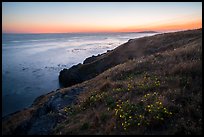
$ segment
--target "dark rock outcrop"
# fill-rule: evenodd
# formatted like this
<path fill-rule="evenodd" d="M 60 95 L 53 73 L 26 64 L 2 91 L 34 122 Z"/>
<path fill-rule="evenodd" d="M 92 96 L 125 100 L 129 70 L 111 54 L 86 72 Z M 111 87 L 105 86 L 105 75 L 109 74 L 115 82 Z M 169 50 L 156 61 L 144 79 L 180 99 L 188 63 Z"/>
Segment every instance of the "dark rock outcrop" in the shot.
<path fill-rule="evenodd" d="M 87 64 L 92 62 L 96 60 L 97 58 L 97 56 L 91 56 L 93 57 L 89 57 L 84 60 L 83 64 Z"/>
<path fill-rule="evenodd" d="M 77 83 L 81 83 L 83 80 L 83 79 L 80 74 L 79 71 L 81 64 L 77 64 L 79 65 L 76 65 L 72 67 L 69 69 L 63 69 L 61 72 L 60 70 L 59 81 L 64 87 L 65 85 L 65 87 L 69 85 L 73 85 Z M 69 75 L 68 77 L 66 76 Z"/>
<path fill-rule="evenodd" d="M 56 125 L 65 118 L 65 114 L 62 114 L 61 111 L 65 107 L 75 103 L 80 92 L 84 91 L 83 88 L 73 88 L 64 93 L 58 92 L 51 92 L 55 95 L 50 96 L 47 101 L 42 104 L 43 105 L 38 106 L 40 102 L 45 99 L 47 95 L 43 95 L 37 98 L 36 99 L 29 109 L 32 108 L 37 108 L 28 116 L 27 120 L 20 120 L 18 126 L 13 126 L 17 123 L 13 122 L 12 126 L 6 124 L 6 123 L 10 123 L 10 121 L 14 121 L 19 118 L 18 117 L 13 115 L 19 113 L 26 113 L 26 109 L 15 113 L 12 115 L 8 116 L 3 119 L 3 129 L 11 129 L 9 130 L 4 130 L 4 134 L 9 135 L 7 134 L 24 135 L 47 135 L 51 134 Z"/>

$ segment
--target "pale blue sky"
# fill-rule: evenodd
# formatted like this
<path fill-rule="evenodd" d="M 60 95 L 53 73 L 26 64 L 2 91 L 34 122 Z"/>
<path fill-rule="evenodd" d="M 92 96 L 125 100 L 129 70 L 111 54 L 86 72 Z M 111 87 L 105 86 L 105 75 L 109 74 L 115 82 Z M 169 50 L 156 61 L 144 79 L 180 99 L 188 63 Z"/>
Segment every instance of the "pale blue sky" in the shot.
<path fill-rule="evenodd" d="M 134 26 L 149 25 L 156 23 L 174 22 L 175 20 L 179 21 L 183 18 L 184 22 L 187 19 L 191 20 L 202 19 L 202 3 L 200 2 L 161 2 L 122 2 L 63 2 L 2 2 L 2 20 L 3 25 L 2 26 L 4 31 L 12 31 L 12 29 L 16 31 L 20 31 L 20 29 L 27 29 L 29 32 L 29 24 L 36 29 L 46 25 L 54 28 L 58 26 L 59 27 L 84 27 L 88 25 L 91 28 L 95 27 L 114 28 L 114 29 Z M 26 27 L 16 28 L 21 24 Z"/>

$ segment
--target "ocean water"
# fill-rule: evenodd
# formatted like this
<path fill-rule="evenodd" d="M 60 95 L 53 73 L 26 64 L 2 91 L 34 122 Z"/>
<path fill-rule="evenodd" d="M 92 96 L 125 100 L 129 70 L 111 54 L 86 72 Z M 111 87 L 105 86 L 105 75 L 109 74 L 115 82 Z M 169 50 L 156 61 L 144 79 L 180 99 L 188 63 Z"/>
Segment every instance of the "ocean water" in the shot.
<path fill-rule="evenodd" d="M 43 94 L 56 90 L 60 87 L 58 80 L 59 72 L 64 68 L 68 68 L 79 63 L 83 63 L 84 59 L 93 55 L 97 55 L 113 49 L 122 44 L 126 42 L 130 39 L 137 38 L 145 36 L 155 35 L 157 33 L 106 33 L 84 34 L 78 34 L 73 34 L 2 34 L 2 116 L 4 116 L 14 112 L 30 106 L 33 102 L 35 98 Z"/>

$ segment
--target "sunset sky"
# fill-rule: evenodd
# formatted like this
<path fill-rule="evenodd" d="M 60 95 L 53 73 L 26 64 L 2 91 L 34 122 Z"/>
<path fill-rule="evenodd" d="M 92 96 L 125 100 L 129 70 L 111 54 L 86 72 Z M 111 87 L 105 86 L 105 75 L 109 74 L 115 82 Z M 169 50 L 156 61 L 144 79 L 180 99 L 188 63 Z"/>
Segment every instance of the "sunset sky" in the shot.
<path fill-rule="evenodd" d="M 141 2 L 99 2 L 55 2 L 51 3 L 45 2 L 21 2 L 17 3 L 13 2 L 2 2 L 2 27 L 3 33 L 59 33 L 82 32 L 130 32 L 151 30 L 154 31 L 170 31 L 191 29 L 200 28 L 202 27 L 202 2 L 177 2 L 173 3 L 161 2 L 156 2 L 152 3 L 148 2 L 141 3 Z"/>

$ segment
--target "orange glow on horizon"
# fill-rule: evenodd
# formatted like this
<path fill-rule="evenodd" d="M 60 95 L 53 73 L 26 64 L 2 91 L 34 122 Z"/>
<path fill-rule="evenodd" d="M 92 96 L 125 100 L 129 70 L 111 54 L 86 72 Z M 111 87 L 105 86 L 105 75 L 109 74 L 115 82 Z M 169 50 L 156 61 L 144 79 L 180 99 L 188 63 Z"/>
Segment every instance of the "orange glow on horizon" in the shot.
<path fill-rule="evenodd" d="M 75 25 L 69 26 L 70 25 L 64 26 L 66 25 L 60 26 L 55 25 L 57 26 L 51 25 L 53 26 L 45 25 L 22 25 L 17 28 L 15 28 L 11 26 L 4 27 L 3 32 L 9 33 L 13 32 L 11 33 L 87 33 L 106 32 L 129 32 L 148 31 L 163 31 L 180 30 L 184 30 L 193 29 L 202 28 L 202 20 L 197 20 L 195 21 L 188 22 L 184 23 L 168 24 L 152 25 L 151 27 L 150 25 L 142 26 L 137 26 L 125 28 L 124 29 L 116 28 L 112 26 L 79 26 Z"/>

